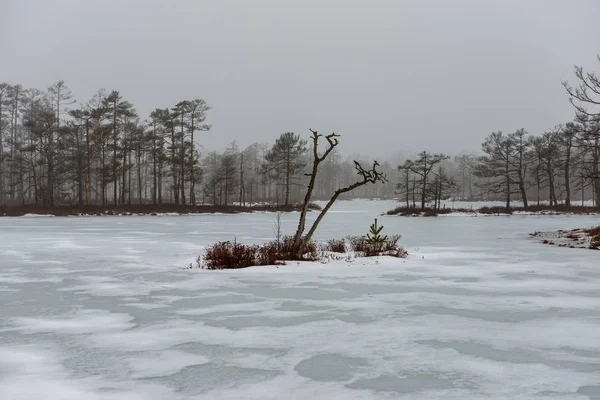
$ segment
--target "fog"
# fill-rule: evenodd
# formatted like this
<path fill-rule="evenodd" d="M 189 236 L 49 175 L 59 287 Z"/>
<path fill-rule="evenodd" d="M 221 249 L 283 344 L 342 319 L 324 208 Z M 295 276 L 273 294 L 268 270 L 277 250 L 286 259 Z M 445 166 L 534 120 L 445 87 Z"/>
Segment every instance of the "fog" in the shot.
<path fill-rule="evenodd" d="M 472 0 L 439 1 L 259 0 L 250 1 L 216 0 L 166 2 L 157 0 L 1 0 L 0 55 L 0 80 L 43 89 L 63 78 L 79 102 L 86 102 L 98 88 L 115 89 L 135 105 L 142 118 L 156 107 L 169 107 L 184 99 L 202 97 L 213 107 L 206 120 L 214 126 L 199 139 L 207 149 L 221 149 L 234 138 L 242 147 L 256 141 L 272 141 L 285 130 L 308 134 L 308 128 L 342 133 L 342 151 L 387 155 L 424 149 L 454 153 L 479 149 L 483 137 L 498 129 L 508 132 L 522 127 L 536 134 L 572 117 L 573 112 L 560 81 L 573 78 L 573 64 L 595 70 L 600 4 L 596 1 L 507 0 L 500 2 Z"/>

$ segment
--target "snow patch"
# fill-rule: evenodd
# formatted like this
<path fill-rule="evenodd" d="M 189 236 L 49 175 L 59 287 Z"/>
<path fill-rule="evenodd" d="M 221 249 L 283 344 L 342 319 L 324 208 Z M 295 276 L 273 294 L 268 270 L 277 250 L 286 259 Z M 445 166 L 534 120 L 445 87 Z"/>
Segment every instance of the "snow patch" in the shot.
<path fill-rule="evenodd" d="M 136 325 L 131 322 L 134 318 L 127 314 L 122 314 L 112 313 L 102 310 L 81 310 L 71 315 L 60 318 L 40 318 L 24 317 L 12 318 L 12 323 L 17 329 L 26 333 L 38 333 L 49 332 L 63 334 L 80 334 L 116 331 L 130 329 Z"/>

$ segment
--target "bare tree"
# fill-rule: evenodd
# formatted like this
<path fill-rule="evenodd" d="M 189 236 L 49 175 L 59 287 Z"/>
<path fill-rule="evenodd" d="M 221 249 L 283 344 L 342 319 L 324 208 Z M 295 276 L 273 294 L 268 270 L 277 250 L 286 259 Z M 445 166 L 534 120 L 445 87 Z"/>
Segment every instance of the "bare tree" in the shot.
<path fill-rule="evenodd" d="M 565 206 L 570 207 L 571 205 L 571 185 L 572 151 L 578 134 L 581 130 L 581 128 L 577 123 L 569 122 L 560 130 L 559 139 L 561 143 L 564 154 L 564 179 L 566 196 L 565 201 Z"/>
<path fill-rule="evenodd" d="M 600 116 L 599 112 L 588 111 L 588 107 L 596 107 L 600 106 L 600 77 L 592 72 L 584 72 L 583 66 L 575 66 L 575 76 L 578 82 L 576 86 L 572 86 L 566 81 L 562 82 L 570 98 L 570 102 L 575 108 L 578 114 L 585 115 L 589 117 L 595 117 L 596 121 Z M 600 61 L 600 55 L 597 56 L 599 63 Z"/>
<path fill-rule="evenodd" d="M 429 191 L 429 181 L 430 175 L 435 166 L 439 164 L 443 161 L 449 159 L 449 157 L 443 154 L 433 154 L 426 151 L 422 151 L 416 160 L 409 160 L 401 167 L 407 169 L 415 175 L 419 180 L 421 200 L 421 209 L 425 209 Z"/>
<path fill-rule="evenodd" d="M 336 190 L 326 205 L 321 211 L 309 230 L 307 234 L 303 236 L 306 225 L 306 216 L 314 188 L 320 164 L 324 161 L 339 143 L 338 139 L 339 135 L 332 133 L 324 137 L 327 141 L 327 146 L 324 152 L 320 154 L 318 148 L 319 138 L 324 136 L 319 134 L 311 129 L 313 145 L 313 156 L 311 173 L 307 174 L 310 178 L 302 207 L 297 230 L 294 239 L 294 249 L 299 257 L 308 242 L 309 243 L 320 222 L 337 199 L 343 194 L 370 183 L 385 182 L 387 178 L 376 169 L 380 165 L 375 161 L 371 169 L 366 170 L 356 161 L 354 161 L 355 169 L 359 179 L 353 183 Z"/>
<path fill-rule="evenodd" d="M 5 190 L 4 185 L 4 145 L 4 129 L 7 124 L 5 120 L 3 107 L 6 100 L 7 94 L 9 90 L 9 85 L 6 83 L 0 83 L 0 204 L 4 203 Z"/>
<path fill-rule="evenodd" d="M 204 99 L 195 99 L 188 102 L 188 121 L 187 125 L 189 130 L 190 142 L 190 147 L 189 151 L 190 157 L 189 161 L 190 169 L 190 204 L 196 204 L 196 199 L 195 188 L 198 174 L 196 170 L 199 157 L 196 149 L 195 134 L 196 131 L 209 131 L 213 127 L 209 124 L 205 124 L 206 114 L 211 108 Z"/>
<path fill-rule="evenodd" d="M 471 154 L 464 154 L 455 157 L 454 161 L 458 166 L 460 173 L 460 178 L 461 198 L 463 199 L 467 198 L 467 188 L 468 190 L 468 198 L 471 199 L 473 198 L 473 185 L 472 178 L 473 174 L 476 164 L 476 157 Z"/>
<path fill-rule="evenodd" d="M 512 151 L 509 155 L 510 171 L 510 175 L 513 180 L 518 186 L 524 208 L 528 208 L 528 204 L 526 186 L 526 182 L 529 164 L 529 160 L 527 159 L 529 147 L 529 142 L 526 138 L 527 132 L 523 129 L 518 129 L 516 132 L 512 133 L 508 136 Z"/>

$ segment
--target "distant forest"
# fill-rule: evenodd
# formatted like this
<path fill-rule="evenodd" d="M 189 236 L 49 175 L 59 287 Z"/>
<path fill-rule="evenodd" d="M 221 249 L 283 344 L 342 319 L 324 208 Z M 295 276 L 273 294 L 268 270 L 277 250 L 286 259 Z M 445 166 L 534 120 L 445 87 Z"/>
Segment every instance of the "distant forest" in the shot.
<path fill-rule="evenodd" d="M 0 84 L 0 205 L 44 205 L 48 207 L 78 205 L 172 204 L 176 205 L 205 204 L 222 205 L 267 202 L 287 205 L 299 201 L 304 193 L 312 150 L 307 142 L 308 135 L 284 132 L 272 143 L 254 143 L 241 150 L 234 140 L 223 152 L 200 153 L 201 131 L 210 131 L 210 105 L 203 99 L 184 100 L 168 108 L 157 108 L 145 118 L 117 91 L 100 90 L 86 103 L 76 106 L 71 92 L 62 80 L 43 91 L 4 83 Z M 440 206 L 442 200 L 502 200 L 509 206 L 514 201 L 522 201 L 525 205 L 543 202 L 572 204 L 576 201 L 593 200 L 597 206 L 600 200 L 600 114 L 588 111 L 587 106 L 600 106 L 600 78 L 576 66 L 577 86 L 562 82 L 576 111 L 574 119 L 532 136 L 524 128 L 509 133 L 495 132 L 484 138 L 480 154 L 448 155 L 423 151 L 406 159 L 378 160 L 389 182 L 361 187 L 352 193 L 352 197 L 396 199 L 411 207 Z M 354 159 L 343 156 L 335 150 L 321 167 L 315 188 L 315 199 L 327 199 L 334 190 L 355 180 Z"/>

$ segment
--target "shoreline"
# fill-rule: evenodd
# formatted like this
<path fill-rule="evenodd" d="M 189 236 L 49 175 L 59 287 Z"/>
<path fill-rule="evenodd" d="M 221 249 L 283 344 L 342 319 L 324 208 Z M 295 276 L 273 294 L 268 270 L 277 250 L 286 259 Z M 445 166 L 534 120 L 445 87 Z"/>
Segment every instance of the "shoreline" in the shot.
<path fill-rule="evenodd" d="M 295 212 L 300 211 L 302 205 L 264 205 L 242 206 L 215 206 L 211 205 L 187 206 L 179 206 L 171 204 L 153 205 L 141 205 L 112 206 L 74 206 L 56 207 L 52 208 L 40 206 L 4 206 L 0 207 L 0 217 L 35 217 L 52 216 L 56 217 L 77 216 L 144 216 L 177 215 L 222 214 L 238 214 L 264 212 Z M 320 210 L 321 208 L 317 204 L 311 203 L 308 210 Z"/>
<path fill-rule="evenodd" d="M 586 206 L 575 206 L 567 207 L 563 205 L 556 206 L 542 205 L 538 205 L 526 207 L 481 207 L 476 209 L 456 208 L 445 208 L 437 209 L 427 208 L 423 209 L 403 206 L 390 210 L 383 214 L 389 216 L 414 217 L 462 216 L 468 216 L 472 217 L 483 216 L 510 216 L 514 215 L 521 216 L 550 215 L 586 215 L 595 216 L 600 215 L 600 207 Z"/>

